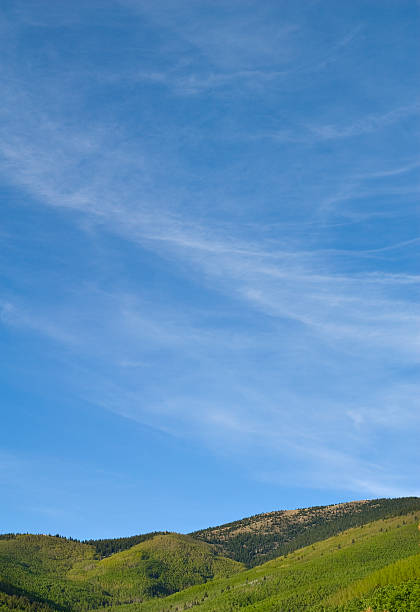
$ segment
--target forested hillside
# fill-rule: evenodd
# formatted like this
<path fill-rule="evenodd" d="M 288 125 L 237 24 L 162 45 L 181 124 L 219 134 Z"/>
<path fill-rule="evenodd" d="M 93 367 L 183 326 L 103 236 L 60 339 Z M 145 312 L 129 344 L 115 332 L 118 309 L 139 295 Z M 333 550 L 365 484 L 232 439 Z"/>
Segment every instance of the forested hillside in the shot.
<path fill-rule="evenodd" d="M 177 612 L 192 608 L 198 612 L 230 612 L 241 610 L 252 612 L 362 612 L 370 608 L 372 612 L 418 612 L 420 608 L 420 566 L 418 516 L 412 513 L 399 517 L 376 521 L 360 527 L 350 529 L 342 533 L 238 574 L 232 578 L 215 580 L 199 586 L 188 589 L 164 599 L 157 599 L 138 605 L 112 607 L 113 612 Z"/>
<path fill-rule="evenodd" d="M 57 536 L 22 534 L 5 534 L 0 537 L 0 610 L 15 610 L 39 612 L 99 610 L 174 612 L 194 607 L 213 612 L 243 609 L 279 612 L 297 610 L 343 612 L 360 612 L 364 610 L 399 612 L 420 610 L 419 591 L 420 569 L 420 498 L 406 498 L 397 500 L 378 500 L 265 514 L 199 532 L 195 536 L 170 533 L 148 534 L 117 539 L 82 542 Z M 245 565 L 220 553 L 226 551 L 249 558 L 254 567 L 247 569 Z M 289 552 L 263 564 L 255 565 L 258 559 L 274 555 L 286 545 Z M 337 535 L 321 537 L 335 530 Z M 239 549 L 242 536 L 245 551 Z M 357 527 L 345 528 L 356 521 Z M 206 537 L 216 543 L 202 541 Z M 377 518 L 378 514 L 389 518 Z"/>
<path fill-rule="evenodd" d="M 152 537 L 126 550 L 100 560 L 95 546 L 55 536 L 35 535 L 9 535 L 0 540 L 0 602 L 4 609 L 23 609 L 86 610 L 118 603 L 137 602 L 170 594 L 187 587 L 205 582 L 215 577 L 227 577 L 245 569 L 243 565 L 233 560 L 220 556 L 214 546 L 181 534 L 165 534 Z"/>
<path fill-rule="evenodd" d="M 69 577 L 102 589 L 104 592 L 111 593 L 114 602 L 140 601 L 146 599 L 165 596 L 196 584 L 200 584 L 216 577 L 228 577 L 243 570 L 244 566 L 238 562 L 220 556 L 214 546 L 194 539 L 190 536 L 178 534 L 166 534 L 156 536 L 126 550 L 110 556 L 95 564 L 89 563 L 78 568 L 69 573 Z"/>
<path fill-rule="evenodd" d="M 74 568 L 84 564 L 95 564 L 95 547 L 78 542 L 54 536 L 38 535 L 16 535 L 16 536 L 0 539 L 0 589 L 5 593 L 24 596 L 32 602 L 42 603 L 56 610 L 83 609 L 101 606 L 111 602 L 109 595 L 89 584 L 68 579 L 68 573 Z"/>
<path fill-rule="evenodd" d="M 352 527 L 360 526 L 372 521 L 420 510 L 420 497 L 409 498 L 366 500 L 333 505 L 292 510 L 278 511 L 256 515 L 223 525 L 195 532 L 190 535 L 194 537 L 218 546 L 221 553 L 251 567 L 334 535 Z"/>

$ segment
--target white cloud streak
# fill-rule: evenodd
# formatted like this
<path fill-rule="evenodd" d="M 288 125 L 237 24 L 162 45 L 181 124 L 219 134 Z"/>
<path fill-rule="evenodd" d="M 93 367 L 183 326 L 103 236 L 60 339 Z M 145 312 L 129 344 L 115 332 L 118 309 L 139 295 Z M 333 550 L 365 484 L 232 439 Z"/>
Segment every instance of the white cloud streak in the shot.
<path fill-rule="evenodd" d="M 250 238 L 242 229 L 185 213 L 180 203 L 180 190 L 167 178 L 174 161 L 149 149 L 146 143 L 129 141 L 118 127 L 84 128 L 69 126 L 64 117 L 49 115 L 29 89 L 19 90 L 10 78 L 4 92 L 0 151 L 3 161 L 3 174 L 12 186 L 26 193 L 34 204 L 73 215 L 78 224 L 89 223 L 98 231 L 114 234 L 184 268 L 204 287 L 271 321 L 266 336 L 210 330 L 172 311 L 169 323 L 162 314 L 123 294 L 97 298 L 101 304 L 113 302 L 111 321 L 103 322 L 104 336 L 90 329 L 88 314 L 69 324 L 69 314 L 43 313 L 8 296 L 1 303 L 0 319 L 8 326 L 29 329 L 61 343 L 80 347 L 91 354 L 104 355 L 104 345 L 112 345 L 113 358 L 106 354 L 107 363 L 132 372 L 148 366 L 150 357 L 135 348 L 142 341 L 153 348 L 170 347 L 212 371 L 219 360 L 228 372 L 227 380 L 237 401 L 215 393 L 214 401 L 204 402 L 180 393 L 170 401 L 160 395 L 140 404 L 139 386 L 131 381 L 132 389 L 124 393 L 120 385 L 101 380 L 100 376 L 80 390 L 88 398 L 117 413 L 179 435 L 198 435 L 220 451 L 228 438 L 239 455 L 243 446 L 268 447 L 273 454 L 280 446 L 307 465 L 313 462 L 324 478 L 329 467 L 332 472 L 328 484 L 372 492 L 403 491 L 395 475 L 374 480 L 379 468 L 360 453 L 368 432 L 378 426 L 395 430 L 398 411 L 403 412 L 402 399 L 406 400 L 406 422 L 413 423 L 417 408 L 408 398 L 419 390 L 417 384 L 404 389 L 392 382 L 384 384 L 386 392 L 374 394 L 364 406 L 343 403 L 339 411 L 334 401 L 328 404 L 303 392 L 257 393 L 231 365 L 244 352 L 247 358 L 256 349 L 278 351 L 301 366 L 303 353 L 311 348 L 318 358 L 322 348 L 339 352 L 354 379 L 370 367 L 377 374 L 381 363 L 405 365 L 419 362 L 420 317 L 411 295 L 401 294 L 401 288 L 417 289 L 420 276 L 379 269 L 373 272 L 343 272 L 337 260 L 338 255 L 351 259 L 417 246 L 419 237 L 369 249 L 308 249 L 303 238 L 293 244 L 284 231 L 275 248 L 269 239 Z M 273 32 L 261 29 L 252 37 L 255 67 L 248 70 L 240 66 L 247 61 L 251 22 L 240 24 L 238 36 L 226 51 L 221 43 L 230 31 L 213 28 L 203 44 L 201 31 L 192 24 L 182 31 L 185 39 L 200 48 L 218 69 L 199 78 L 193 74 L 172 77 L 160 72 L 138 73 L 136 78 L 165 83 L 188 94 L 227 85 L 234 80 L 270 81 L 288 73 L 257 67 L 258 62 L 272 59 Z M 374 132 L 418 113 L 418 105 L 405 106 L 380 114 L 370 114 L 347 125 L 309 123 L 300 134 L 279 131 L 273 138 L 300 143 L 340 140 Z M 384 188 L 366 185 L 370 180 L 402 175 L 418 167 L 417 160 L 397 168 L 350 176 L 339 194 L 335 190 L 315 206 L 326 215 L 337 203 L 373 195 Z M 285 60 L 293 55 L 292 39 L 296 30 L 290 25 L 279 32 Z M 352 422 L 351 433 L 338 445 L 337 438 L 346 422 Z M 415 193 L 412 186 L 393 188 L 396 195 Z M 357 29 L 336 46 L 343 49 L 357 35 Z M 263 373 L 257 375 L 257 388 L 263 388 Z M 297 327 L 286 333 L 284 320 Z M 350 453 L 354 442 L 360 455 Z M 205 378 L 200 371 L 199 382 Z"/>

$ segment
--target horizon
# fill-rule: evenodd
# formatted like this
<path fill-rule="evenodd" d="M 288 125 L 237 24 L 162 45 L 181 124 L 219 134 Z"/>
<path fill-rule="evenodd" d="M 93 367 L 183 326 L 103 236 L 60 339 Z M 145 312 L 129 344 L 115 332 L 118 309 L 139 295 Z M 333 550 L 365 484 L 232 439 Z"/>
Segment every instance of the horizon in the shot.
<path fill-rule="evenodd" d="M 207 526 L 196 530 L 187 532 L 169 531 L 162 529 L 145 533 L 135 533 L 128 535 L 117 536 L 110 538 L 85 538 L 81 539 L 59 533 L 37 533 L 21 532 L 17 533 L 9 532 L 6 533 L 0 532 L 0 536 L 11 535 L 42 535 L 52 537 L 57 537 L 82 542 L 87 542 L 105 539 L 114 539 L 129 538 L 141 535 L 147 535 L 151 533 L 162 534 L 168 534 L 191 535 L 199 531 L 203 531 L 242 521 L 242 520 L 272 514 L 297 510 L 301 510 L 325 508 L 350 504 L 354 503 L 354 504 L 372 501 L 382 501 L 386 499 L 408 499 L 411 497 L 403 498 L 384 498 L 364 499 L 341 502 L 320 506 L 311 506 L 305 507 L 287 508 L 263 512 L 254 515 L 244 516 L 228 523 Z M 413 496 L 414 499 L 420 499 L 420 496 Z"/>
<path fill-rule="evenodd" d="M 266 515 L 301 510 L 329 508 L 336 506 L 342 506 L 350 504 L 355 504 L 373 501 L 378 501 L 402 499 L 420 499 L 420 496 L 408 496 L 410 497 L 390 498 L 383 498 L 363 499 L 334 503 L 325 505 L 301 507 L 276 509 L 276 510 L 266 511 L 252 515 L 241 517 L 229 522 L 220 524 L 211 524 L 206 527 L 202 527 L 193 531 L 170 531 L 162 529 L 158 529 L 151 532 L 142 533 L 138 532 L 127 535 L 122 535 L 109 537 L 104 537 L 88 538 L 90 537 L 79 538 L 57 532 L 58 533 L 43 533 L 39 532 L 35 533 L 27 532 L 0 532 L 0 538 L 9 535 L 30 535 L 54 537 L 76 541 L 83 543 L 103 540 L 124 539 L 144 535 L 149 535 L 154 533 L 158 535 L 176 534 L 181 535 L 193 535 L 198 532 L 225 526 L 248 519 Z"/>
<path fill-rule="evenodd" d="M 0 317 L 2 412 L 0 478 L 3 494 L 0 521 L 7 531 L 63 532 L 79 539 L 116 536 L 119 532 L 194 531 L 206 524 L 222 524 L 272 508 L 310 507 L 367 498 L 419 496 L 420 376 L 419 252 L 420 132 L 420 4 L 414 0 L 297 1 L 187 0 L 100 0 L 65 2 L 5 0 L 0 8 L 2 107 L 0 111 L 1 226 Z"/>

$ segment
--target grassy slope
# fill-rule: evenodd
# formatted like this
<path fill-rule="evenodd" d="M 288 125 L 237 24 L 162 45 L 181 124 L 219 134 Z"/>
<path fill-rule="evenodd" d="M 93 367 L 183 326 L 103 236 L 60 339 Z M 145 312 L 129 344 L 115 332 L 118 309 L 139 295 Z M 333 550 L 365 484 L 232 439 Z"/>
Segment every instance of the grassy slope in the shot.
<path fill-rule="evenodd" d="M 242 562 L 251 567 L 335 535 L 349 528 L 362 525 L 380 519 L 405 514 L 414 510 L 420 512 L 420 498 L 405 498 L 368 500 L 294 510 L 278 511 L 257 515 L 227 524 L 191 533 L 193 537 L 215 544 L 223 555 Z"/>
<path fill-rule="evenodd" d="M 221 557 L 213 546 L 193 539 L 192 537 L 175 533 L 156 536 L 129 549 L 103 559 L 87 570 L 80 568 L 70 574 L 74 578 L 97 586 L 112 594 L 114 601 L 139 601 L 153 597 L 167 595 L 196 584 L 200 584 L 215 577 L 228 577 L 244 569 L 243 565 L 230 559 Z"/>
<path fill-rule="evenodd" d="M 369 608 L 376 610 L 395 610 L 399 612 L 407 611 L 418 612 L 420 608 L 420 553 L 400 560 L 372 573 L 368 576 L 335 593 L 328 601 L 331 606 L 336 605 L 338 609 L 347 612 L 355 612 Z"/>
<path fill-rule="evenodd" d="M 397 584 L 404 580 L 402 587 L 408 584 L 406 580 L 415 575 L 419 550 L 419 532 L 417 526 L 418 519 L 412 513 L 406 516 L 373 522 L 360 528 L 353 528 L 339 535 L 299 550 L 287 556 L 269 562 L 226 579 L 214 580 L 204 585 L 197 586 L 163 599 L 157 599 L 138 605 L 114 607 L 119 612 L 172 612 L 193 607 L 203 611 L 216 612 L 243 609 L 250 611 L 289 611 L 306 610 L 314 612 L 325 610 L 344 610 L 346 605 L 358 605 L 360 610 L 361 595 L 369 595 L 375 585 L 390 581 Z M 404 563 L 396 565 L 401 573 L 394 572 L 389 568 L 380 573 L 379 582 L 371 579 L 375 572 L 412 556 L 404 571 Z M 345 591 L 351 584 L 356 590 Z M 397 612 L 404 609 L 400 604 Z M 359 604 L 355 599 L 355 594 L 359 599 Z M 414 581 L 413 593 L 416 588 Z"/>

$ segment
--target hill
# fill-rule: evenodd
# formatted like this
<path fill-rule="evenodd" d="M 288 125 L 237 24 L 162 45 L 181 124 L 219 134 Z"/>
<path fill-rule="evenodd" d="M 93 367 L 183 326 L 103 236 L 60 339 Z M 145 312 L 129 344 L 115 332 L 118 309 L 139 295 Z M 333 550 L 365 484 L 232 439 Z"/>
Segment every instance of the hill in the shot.
<path fill-rule="evenodd" d="M 406 498 L 367 500 L 331 505 L 292 510 L 277 511 L 256 515 L 223 525 L 209 528 L 191 533 L 192 537 L 217 545 L 221 554 L 244 563 L 251 567 L 337 534 L 349 528 L 366 524 L 375 520 L 401 515 L 413 511 L 420 511 L 420 497 L 408 497 Z"/>
<path fill-rule="evenodd" d="M 405 516 L 376 521 L 361 527 L 352 528 L 342 533 L 238 574 L 228 579 L 213 580 L 204 585 L 193 587 L 163 599 L 156 599 L 139 605 L 112 607 L 113 612 L 175 612 L 192 608 L 198 612 L 230 612 L 244 609 L 248 612 L 361 612 L 369 608 L 374 612 L 418 612 L 420 608 L 420 556 L 419 552 L 420 534 L 418 528 L 419 517 L 411 513 Z"/>
<path fill-rule="evenodd" d="M 93 563 L 95 554 L 94 547 L 75 541 L 53 536 L 39 535 L 11 535 L 0 539 L 0 589 L 3 593 L 3 600 L 6 595 L 25 598 L 35 604 L 40 604 L 56 610 L 81 609 L 98 606 L 111 602 L 110 598 L 104 593 L 93 586 L 68 580 L 67 575 L 70 570 L 79 564 Z M 78 607 L 82 601 L 82 607 Z"/>
<path fill-rule="evenodd" d="M 70 573 L 69 577 L 76 578 L 112 594 L 113 601 L 139 601 L 153 597 L 159 597 L 173 593 L 190 586 L 203 583 L 215 577 L 228 577 L 244 569 L 243 564 L 220 556 L 214 546 L 194 539 L 190 536 L 173 533 L 156 536 L 126 550 L 112 555 L 94 564 L 90 563 Z"/>
<path fill-rule="evenodd" d="M 100 560 L 95 546 L 55 536 L 37 535 L 9 535 L 0 539 L 0 604 L 4 609 L 45 610 L 86 610 L 118 603 L 140 601 L 153 597 L 167 595 L 181 589 L 204 582 L 215 577 L 228 577 L 244 569 L 243 565 L 233 560 L 221 557 L 214 546 L 180 534 L 166 534 L 152 537 L 128 549 Z"/>

